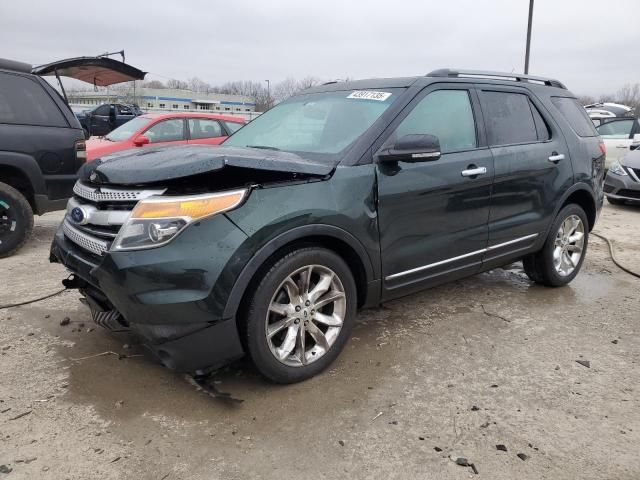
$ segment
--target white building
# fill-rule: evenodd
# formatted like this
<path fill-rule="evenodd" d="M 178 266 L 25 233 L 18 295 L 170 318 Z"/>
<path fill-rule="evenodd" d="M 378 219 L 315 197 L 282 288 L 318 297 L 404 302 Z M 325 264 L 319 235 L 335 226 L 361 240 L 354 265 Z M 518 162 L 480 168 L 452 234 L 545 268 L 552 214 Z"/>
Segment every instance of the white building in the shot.
<path fill-rule="evenodd" d="M 191 111 L 198 111 L 214 113 L 251 115 L 255 110 L 255 102 L 253 98 L 244 96 L 209 93 L 196 93 L 189 90 L 175 89 L 155 89 L 143 87 L 138 87 L 134 95 L 132 90 L 128 92 L 88 91 L 73 91 L 67 92 L 69 103 L 75 106 L 90 108 L 105 103 L 137 103 L 142 110 L 152 112 Z"/>

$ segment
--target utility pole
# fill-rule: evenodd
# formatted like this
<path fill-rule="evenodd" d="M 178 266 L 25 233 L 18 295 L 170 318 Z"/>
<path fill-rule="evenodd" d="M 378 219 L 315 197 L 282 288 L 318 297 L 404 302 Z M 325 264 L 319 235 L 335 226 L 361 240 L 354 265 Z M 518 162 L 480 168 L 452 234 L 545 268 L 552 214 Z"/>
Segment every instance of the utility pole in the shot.
<path fill-rule="evenodd" d="M 267 103 L 267 108 L 270 108 L 271 104 L 270 89 L 270 81 L 271 80 L 267 79 L 265 81 L 267 85 Z"/>
<path fill-rule="evenodd" d="M 531 41 L 532 19 L 533 13 L 534 0 L 529 0 L 529 4 L 528 25 L 527 30 L 526 49 L 525 58 L 524 73 L 527 74 L 529 73 L 530 43 Z"/>

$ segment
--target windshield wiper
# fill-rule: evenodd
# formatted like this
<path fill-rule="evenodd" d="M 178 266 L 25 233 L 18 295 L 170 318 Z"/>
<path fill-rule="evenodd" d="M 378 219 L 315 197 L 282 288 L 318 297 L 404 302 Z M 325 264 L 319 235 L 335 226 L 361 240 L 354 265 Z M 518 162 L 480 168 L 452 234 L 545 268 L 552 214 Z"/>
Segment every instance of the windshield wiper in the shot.
<path fill-rule="evenodd" d="M 275 147 L 262 145 L 247 145 L 248 148 L 252 148 L 270 150 L 277 151 L 281 151 L 280 149 Z"/>

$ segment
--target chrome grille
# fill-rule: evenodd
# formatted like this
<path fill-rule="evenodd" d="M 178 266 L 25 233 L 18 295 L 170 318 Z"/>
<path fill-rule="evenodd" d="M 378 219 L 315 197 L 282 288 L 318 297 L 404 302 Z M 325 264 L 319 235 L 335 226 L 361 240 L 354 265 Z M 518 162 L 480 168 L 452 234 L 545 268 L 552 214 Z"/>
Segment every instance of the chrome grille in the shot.
<path fill-rule="evenodd" d="M 63 224 L 63 231 L 65 236 L 74 243 L 82 248 L 91 252 L 97 255 L 103 255 L 108 250 L 109 244 L 105 241 L 100 240 L 83 232 L 72 226 L 65 217 Z"/>
<path fill-rule="evenodd" d="M 145 190 L 135 189 L 115 188 L 95 187 L 87 185 L 79 181 L 77 181 L 73 189 L 74 193 L 80 197 L 95 202 L 125 202 L 138 201 L 156 195 L 160 195 L 166 191 L 166 189 Z"/>
<path fill-rule="evenodd" d="M 68 201 L 67 214 L 63 222 L 63 232 L 68 239 L 83 249 L 97 255 L 104 255 L 109 249 L 119 230 L 127 220 L 136 202 L 165 192 L 167 188 L 147 189 L 105 188 L 77 181 L 73 188 L 75 196 Z M 80 210 L 79 219 L 74 217 L 74 210 Z"/>

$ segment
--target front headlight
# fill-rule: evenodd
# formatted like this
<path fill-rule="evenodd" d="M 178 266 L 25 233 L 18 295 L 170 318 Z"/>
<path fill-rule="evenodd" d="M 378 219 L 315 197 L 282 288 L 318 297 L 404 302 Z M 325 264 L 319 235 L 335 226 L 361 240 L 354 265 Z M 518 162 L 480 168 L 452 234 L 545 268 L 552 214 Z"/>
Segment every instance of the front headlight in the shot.
<path fill-rule="evenodd" d="M 611 165 L 609 169 L 609 172 L 614 173 L 612 174 L 623 176 L 627 176 L 628 174 L 618 161 L 614 161 Z"/>
<path fill-rule="evenodd" d="M 206 217 L 234 209 L 240 205 L 246 197 L 248 189 L 210 194 L 176 197 L 166 196 L 155 196 L 138 202 L 112 244 L 111 250 L 119 251 L 152 248 L 166 244 L 174 238 L 190 224 Z"/>

